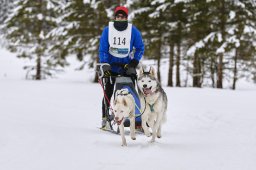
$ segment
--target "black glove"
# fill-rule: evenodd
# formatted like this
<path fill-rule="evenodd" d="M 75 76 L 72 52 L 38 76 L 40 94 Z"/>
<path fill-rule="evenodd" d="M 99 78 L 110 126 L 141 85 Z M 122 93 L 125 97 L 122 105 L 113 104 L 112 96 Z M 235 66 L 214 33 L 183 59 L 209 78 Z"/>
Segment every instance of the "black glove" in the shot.
<path fill-rule="evenodd" d="M 136 68 L 139 63 L 140 62 L 135 59 L 132 59 L 128 65 L 127 63 L 124 67 L 125 71 L 126 70 L 130 67 Z"/>
<path fill-rule="evenodd" d="M 103 75 L 105 77 L 110 77 L 111 75 L 111 66 L 109 64 L 105 63 L 104 64 L 102 67 Z"/>
<path fill-rule="evenodd" d="M 136 69 L 132 67 L 129 67 L 126 71 L 125 73 L 129 76 L 136 76 Z"/>
<path fill-rule="evenodd" d="M 111 72 L 108 70 L 104 72 L 104 77 L 110 77 L 111 76 Z"/>
<path fill-rule="evenodd" d="M 139 62 L 137 60 L 133 59 L 133 61 L 132 59 L 130 63 L 125 65 L 124 68 L 126 72 L 125 73 L 129 76 L 136 76 L 136 69 L 135 69 L 137 66 Z"/>

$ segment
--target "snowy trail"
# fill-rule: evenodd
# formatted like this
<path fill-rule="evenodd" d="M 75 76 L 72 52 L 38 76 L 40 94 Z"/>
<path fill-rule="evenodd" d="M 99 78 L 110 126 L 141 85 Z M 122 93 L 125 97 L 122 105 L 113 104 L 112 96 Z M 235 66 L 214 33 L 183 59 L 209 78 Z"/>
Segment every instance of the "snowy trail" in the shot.
<path fill-rule="evenodd" d="M 103 132 L 99 130 L 101 115 L 101 105 L 102 92 L 99 85 L 90 83 L 86 80 L 87 73 L 70 71 L 62 75 L 57 79 L 37 82 L 23 80 L 25 73 L 21 69 L 24 63 L 19 62 L 8 53 L 0 51 L 0 66 L 0 170 L 74 170 L 95 169 L 118 170 L 123 169 L 172 170 L 254 170 L 256 166 L 256 107 L 255 102 L 256 88 L 242 88 L 236 91 L 227 90 L 186 88 L 165 88 L 169 99 L 168 116 L 167 122 L 163 127 L 163 137 L 152 144 L 147 141 L 151 140 L 143 135 L 137 135 L 137 141 L 131 140 L 128 135 L 126 136 L 128 147 L 121 147 L 121 136 Z M 10 55 L 10 59 L 5 57 Z"/>
<path fill-rule="evenodd" d="M 155 144 L 149 144 L 149 138 L 139 134 L 134 142 L 127 135 L 128 148 L 120 147 L 121 141 L 120 136 L 102 132 L 97 129 L 100 124 L 100 110 L 101 90 L 98 84 L 91 84 L 79 82 L 57 81 L 58 80 L 38 82 L 30 81 L 1 80 L 0 96 L 0 135 L 0 165 L 4 170 L 15 169 L 98 169 L 104 168 L 109 169 L 128 169 L 137 166 L 153 170 L 157 168 L 166 169 L 172 168 L 177 169 L 233 169 L 254 169 L 256 164 L 254 160 L 256 156 L 256 117 L 252 110 L 256 110 L 253 99 L 256 95 L 256 91 L 237 91 L 206 89 L 165 88 L 169 98 L 168 121 L 163 128 L 163 138 L 158 140 Z"/>

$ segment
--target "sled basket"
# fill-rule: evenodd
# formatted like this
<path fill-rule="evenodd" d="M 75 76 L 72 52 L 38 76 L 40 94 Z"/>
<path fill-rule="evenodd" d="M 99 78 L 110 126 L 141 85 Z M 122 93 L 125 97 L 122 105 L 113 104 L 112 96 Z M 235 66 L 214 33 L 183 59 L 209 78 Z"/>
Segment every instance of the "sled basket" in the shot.
<path fill-rule="evenodd" d="M 119 90 L 123 88 L 127 88 L 132 95 L 135 101 L 135 103 L 137 107 L 135 107 L 135 116 L 136 114 L 135 125 L 137 127 L 141 127 L 141 118 L 139 115 L 141 114 L 139 109 L 141 109 L 141 106 L 139 97 L 134 85 L 133 81 L 132 81 L 131 77 L 121 76 L 111 76 L 116 79 L 114 86 L 114 90 L 113 94 L 115 94 L 117 90 Z M 104 72 L 107 68 L 108 71 L 110 69 L 110 65 L 106 63 L 99 63 L 101 64 L 97 64 L 96 70 L 98 73 L 99 79 L 100 79 L 104 82 L 105 79 L 106 81 L 106 77 L 104 77 Z M 129 119 L 126 119 L 124 123 L 125 128 L 130 126 L 130 122 Z M 108 108 L 106 111 L 107 117 L 111 116 L 110 115 Z M 105 100 L 104 104 L 107 105 L 107 103 Z M 109 120 L 110 122 L 113 120 Z M 105 108 L 107 108 L 106 106 Z M 114 95 L 113 96 L 114 98 Z"/>
<path fill-rule="evenodd" d="M 141 117 L 137 115 L 139 115 L 141 114 L 139 108 L 140 110 L 141 106 L 138 94 L 136 90 L 132 80 L 131 77 L 130 77 L 118 76 L 120 77 L 116 77 L 115 88 L 115 93 L 118 90 L 125 88 L 127 88 L 132 95 L 134 99 L 135 103 L 138 106 L 136 107 L 135 108 L 135 113 L 136 117 L 135 122 L 135 126 L 141 126 Z M 126 119 L 124 123 L 125 128 L 126 127 L 129 127 L 130 125 L 129 119 Z"/>

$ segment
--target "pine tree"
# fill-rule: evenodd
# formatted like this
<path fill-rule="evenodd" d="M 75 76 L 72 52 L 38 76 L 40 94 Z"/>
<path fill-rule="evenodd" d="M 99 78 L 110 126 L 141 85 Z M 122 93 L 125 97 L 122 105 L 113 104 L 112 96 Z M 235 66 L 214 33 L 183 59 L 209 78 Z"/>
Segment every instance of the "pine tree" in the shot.
<path fill-rule="evenodd" d="M 96 17 L 94 24 L 94 37 L 89 41 L 91 42 L 90 47 L 87 52 L 87 53 L 91 54 L 91 65 L 94 65 L 98 63 L 99 62 L 98 51 L 99 44 L 100 40 L 100 36 L 102 32 L 104 27 L 108 24 L 109 18 L 107 17 L 107 13 L 104 4 L 101 2 L 97 2 L 95 5 L 95 19 Z M 95 72 L 94 80 L 92 81 L 96 82 L 98 81 L 98 77 L 96 73 Z"/>
<path fill-rule="evenodd" d="M 223 86 L 223 79 L 229 77 L 224 77 L 224 72 L 230 67 L 232 59 L 234 59 L 234 67 L 233 90 L 235 87 L 235 83 L 237 80 L 237 68 L 238 60 L 241 56 L 253 56 L 254 47 L 253 45 L 255 29 L 255 7 L 251 1 L 216 1 L 191 1 L 190 8 L 197 3 L 197 5 L 205 4 L 205 9 L 199 10 L 203 14 L 200 18 L 200 13 L 192 10 L 198 8 L 191 8 L 191 16 L 197 16 L 193 23 L 199 22 L 201 17 L 201 25 L 190 23 L 190 30 L 189 35 L 192 46 L 189 51 L 194 48 L 192 55 L 194 58 L 194 68 L 198 68 L 195 65 L 199 65 L 202 70 L 210 72 L 211 78 L 213 83 L 213 87 L 222 88 Z M 201 55 L 201 61 L 195 62 L 197 57 Z M 217 73 L 217 81 L 215 86 L 215 73 Z M 192 35 L 197 35 L 197 38 L 190 36 Z M 202 28 L 203 32 L 199 32 Z M 194 79 L 196 83 L 199 81 Z M 249 27 L 252 29 L 245 29 Z M 247 51 L 251 51 L 248 54 Z M 198 72 L 194 72 L 195 75 Z M 197 71 L 203 73 L 202 71 Z M 193 85 L 196 86 L 197 83 Z"/>
<path fill-rule="evenodd" d="M 30 72 L 35 71 L 35 74 L 31 75 L 31 78 L 38 80 L 40 80 L 48 75 L 52 75 L 52 66 L 51 56 L 48 51 L 50 43 L 50 41 L 47 37 L 48 32 L 54 27 L 56 27 L 56 21 L 54 17 L 54 11 L 55 7 L 58 3 L 54 0 L 40 0 L 36 1 L 30 0 L 24 0 L 17 3 L 13 13 L 6 21 L 4 27 L 6 31 L 6 38 L 8 42 L 8 49 L 12 51 L 17 52 L 19 57 L 30 58 L 36 64 L 32 66 L 28 66 L 24 67 Z"/>
<path fill-rule="evenodd" d="M 247 62 L 249 67 L 247 68 L 252 68 L 251 64 L 254 58 L 255 58 L 256 48 L 255 38 L 256 32 L 256 4 L 255 4 L 251 1 L 238 1 L 238 0 L 233 2 L 229 16 L 229 23 L 232 23 L 232 26 L 229 32 L 230 37 L 228 40 L 228 46 L 229 50 L 233 51 L 233 57 L 234 63 L 233 74 L 234 72 L 232 88 L 234 91 L 236 88 L 236 83 L 239 77 L 238 71 L 243 71 L 238 68 L 239 61 L 243 60 Z"/>
<path fill-rule="evenodd" d="M 157 10 L 153 13 L 160 14 L 158 17 L 159 20 L 153 22 L 157 23 L 158 27 L 156 27 L 156 31 L 157 29 L 161 34 L 163 38 L 160 40 L 162 40 L 161 44 L 165 46 L 162 47 L 167 48 L 168 45 L 169 47 L 169 65 L 168 82 L 168 86 L 173 86 L 173 77 L 174 77 L 173 73 L 174 65 L 176 68 L 176 86 L 180 87 L 181 86 L 180 69 L 181 63 L 182 65 L 181 59 L 184 58 L 184 51 L 186 32 L 186 26 L 188 11 L 186 10 L 187 6 L 187 2 L 185 1 L 179 1 L 177 2 L 173 0 L 167 0 L 163 1 L 159 1 L 157 4 L 156 2 L 157 7 L 155 9 Z M 174 56 L 176 57 L 174 60 Z"/>
<path fill-rule="evenodd" d="M 216 1 L 218 0 L 212 2 L 212 5 L 216 8 L 213 8 L 212 14 L 213 22 L 212 26 L 215 38 L 214 38 L 218 42 L 214 41 L 212 48 L 216 48 L 217 62 L 217 88 L 223 88 L 224 71 L 230 66 L 233 57 L 234 61 L 234 70 L 233 89 L 235 89 L 235 84 L 237 80 L 237 66 L 238 58 L 240 54 L 238 53 L 243 53 L 247 56 L 249 55 L 243 47 L 245 47 L 248 49 L 256 49 L 252 46 L 253 44 L 253 39 L 248 37 L 253 37 L 254 30 L 248 34 L 248 32 L 244 30 L 249 26 L 255 30 L 255 7 L 250 0 L 242 1 L 238 0 L 234 1 Z M 251 50 L 248 51 L 252 52 Z"/>
<path fill-rule="evenodd" d="M 163 10 L 163 14 L 165 18 L 166 23 L 165 24 L 165 32 L 167 33 L 166 38 L 167 36 L 167 42 L 169 45 L 169 64 L 168 77 L 168 81 L 167 86 L 174 86 L 173 77 L 174 79 L 174 64 L 175 46 L 175 36 L 177 28 L 177 22 L 175 18 L 175 16 L 173 12 L 174 8 L 173 4 L 174 2 L 173 0 L 169 0 L 167 1 L 166 1 L 161 5 L 165 8 L 161 9 Z"/>
<path fill-rule="evenodd" d="M 210 33 L 209 9 L 210 7 L 206 0 L 202 0 L 198 1 L 194 0 L 192 1 L 190 1 L 190 2 L 187 9 L 189 12 L 188 18 L 189 31 L 187 35 L 188 43 L 189 46 L 193 45 L 196 42 L 200 42 L 206 36 Z M 193 56 L 193 61 L 192 59 L 193 66 L 192 71 L 193 69 L 192 75 L 193 83 L 193 87 L 201 87 L 203 82 L 204 72 L 205 68 L 205 64 L 209 58 L 206 56 L 209 56 L 207 46 L 205 48 L 201 48 L 196 51 Z"/>
<path fill-rule="evenodd" d="M 136 1 L 132 4 L 131 8 L 136 9 L 133 14 L 135 16 L 133 20 L 133 24 L 137 26 L 142 33 L 143 40 L 145 44 L 145 53 L 144 55 L 157 60 L 157 73 L 159 81 L 161 82 L 161 76 L 160 68 L 162 55 L 162 49 L 164 42 L 164 23 L 160 21 L 164 21 L 164 17 L 162 13 L 162 10 L 156 10 L 157 8 L 160 4 L 160 2 L 156 1 Z"/>
<path fill-rule="evenodd" d="M 53 38 L 56 43 L 51 49 L 51 53 L 60 53 L 63 58 L 67 58 L 65 57 L 74 53 L 82 63 L 81 67 L 78 69 L 82 69 L 86 66 L 93 67 L 98 61 L 98 53 L 99 39 L 104 26 L 106 26 L 108 21 L 107 15 L 105 7 L 102 2 L 92 2 L 80 0 L 76 0 L 65 3 L 61 10 L 61 14 L 59 18 L 60 22 L 59 26 L 52 30 L 50 34 Z M 97 75 L 95 74 L 94 82 L 97 81 Z"/>
<path fill-rule="evenodd" d="M 5 42 L 4 43 L 4 38 L 3 38 L 5 33 L 3 29 L 3 26 L 1 26 L 5 23 L 4 22 L 11 13 L 11 9 L 12 10 L 14 6 L 15 0 L 0 0 L 0 46 L 4 46 Z"/>
<path fill-rule="evenodd" d="M 173 16 L 173 20 L 175 21 L 176 25 L 175 29 L 171 33 L 170 35 L 173 35 L 170 37 L 174 40 L 172 40 L 176 46 L 177 51 L 176 54 L 176 86 L 179 87 L 181 86 L 180 69 L 181 62 L 182 58 L 182 46 L 184 45 L 184 41 L 186 36 L 186 29 L 185 25 L 187 22 L 187 14 L 186 5 L 187 7 L 186 1 L 179 1 L 175 3 L 172 10 Z M 184 53 L 183 54 L 184 56 Z"/>
<path fill-rule="evenodd" d="M 84 55 L 84 51 L 87 47 L 88 42 L 92 36 L 93 28 L 94 11 L 91 6 L 90 3 L 84 3 L 83 0 L 75 0 L 67 3 L 63 10 L 64 11 L 63 16 L 63 18 L 61 18 L 61 23 L 62 25 L 56 30 L 52 31 L 58 33 L 55 35 L 59 38 L 60 42 L 65 49 L 67 49 L 67 54 L 76 54 L 78 58 L 78 59 L 82 60 Z"/>
<path fill-rule="evenodd" d="M 13 7 L 15 0 L 7 0 L 9 1 L 5 0 L 0 0 L 0 24 L 3 24 L 5 20 L 8 16 L 10 14 L 11 10 Z"/>

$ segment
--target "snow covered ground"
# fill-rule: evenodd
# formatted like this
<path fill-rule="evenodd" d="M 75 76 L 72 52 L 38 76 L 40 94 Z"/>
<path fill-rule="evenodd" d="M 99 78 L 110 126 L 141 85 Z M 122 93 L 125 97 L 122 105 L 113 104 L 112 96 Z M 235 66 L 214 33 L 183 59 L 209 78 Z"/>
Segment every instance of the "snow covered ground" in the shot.
<path fill-rule="evenodd" d="M 169 99 L 168 116 L 168 121 L 163 127 L 163 137 L 155 143 L 149 143 L 150 139 L 139 133 L 135 141 L 126 136 L 128 147 L 121 147 L 121 140 L 120 136 L 100 131 L 101 105 L 102 92 L 99 85 L 90 83 L 88 78 L 91 73 L 87 71 L 77 72 L 72 69 L 73 65 L 57 79 L 38 81 L 24 80 L 25 73 L 22 69 L 24 62 L 15 58 L 13 55 L 0 48 L 0 170 L 89 170 L 93 169 L 116 170 L 124 169 L 165 170 L 255 170 L 256 166 L 256 87 L 252 84 L 249 89 L 241 83 L 236 91 L 228 90 L 185 88 L 165 88 Z"/>

